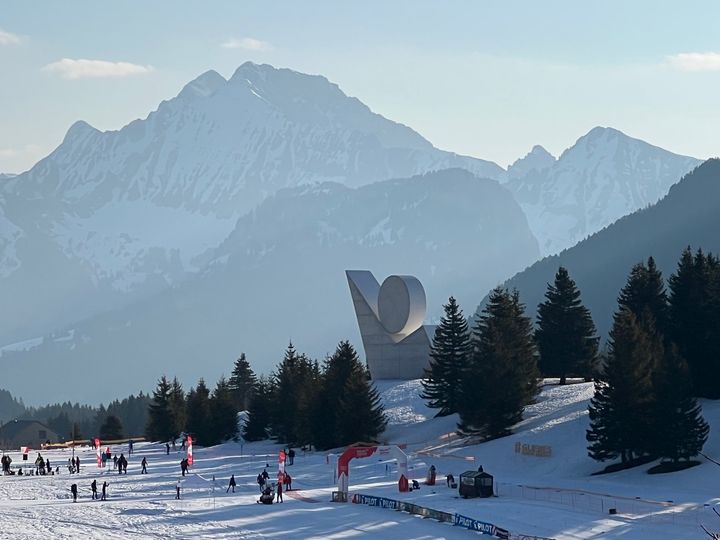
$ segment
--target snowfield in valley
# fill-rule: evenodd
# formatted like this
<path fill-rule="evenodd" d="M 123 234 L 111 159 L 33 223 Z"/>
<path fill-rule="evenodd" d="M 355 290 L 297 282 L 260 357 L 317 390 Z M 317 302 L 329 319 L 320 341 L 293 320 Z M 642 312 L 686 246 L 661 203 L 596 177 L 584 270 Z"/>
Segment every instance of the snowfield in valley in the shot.
<path fill-rule="evenodd" d="M 398 494 L 395 461 L 371 457 L 350 462 L 350 492 L 390 497 L 449 512 L 455 512 L 508 529 L 515 539 L 521 534 L 564 539 L 703 539 L 702 523 L 711 530 L 720 530 L 720 518 L 712 510 L 717 500 L 719 466 L 701 457 L 702 465 L 669 475 L 649 475 L 645 472 L 652 464 L 615 474 L 589 476 L 603 467 L 587 457 L 584 435 L 588 424 L 587 407 L 593 384 L 546 385 L 536 404 L 530 407 L 512 436 L 477 445 L 453 435 L 456 417 L 436 418 L 419 397 L 420 381 L 378 382 L 391 422 L 382 442 L 407 445 L 410 477 L 421 482 L 421 490 Z M 94 451 L 88 447 L 76 448 L 82 467 L 80 475 L 69 475 L 66 464 L 71 450 L 53 450 L 41 453 L 61 472 L 53 476 L 0 476 L 0 537 L 17 539 L 76 538 L 325 538 L 474 538 L 479 533 L 400 512 L 356 504 L 331 503 L 336 453 L 298 451 L 294 465 L 288 466 L 293 485 L 283 504 L 259 505 L 256 476 L 266 466 L 274 479 L 280 445 L 264 443 L 228 443 L 210 448 L 195 447 L 195 464 L 188 477 L 181 478 L 179 462 L 185 454 L 178 449 L 165 456 L 164 444 L 138 443 L 129 459 L 128 476 L 96 467 Z M 456 475 L 480 465 L 495 477 L 497 497 L 486 499 L 462 499 L 444 483 L 448 471 Z M 108 502 L 90 500 L 91 480 L 109 481 Z M 704 415 L 712 427 L 720 420 L 720 404 L 703 400 Z M 720 456 L 720 439 L 712 430 L 704 451 L 711 458 Z M 550 458 L 523 454 L 522 445 L 550 446 Z M 435 465 L 439 476 L 437 486 L 423 485 L 429 465 Z M 79 501 L 73 504 L 69 486 L 75 481 L 79 488 Z M 235 493 L 225 493 L 231 473 L 238 483 Z M 22 462 L 20 452 L 10 452 L 15 470 Z M 149 474 L 140 475 L 140 460 L 147 457 Z M 176 483 L 182 480 L 182 500 L 174 500 Z M 127 445 L 117 445 L 111 451 L 127 453 Z M 38 455 L 32 451 L 27 467 Z"/>

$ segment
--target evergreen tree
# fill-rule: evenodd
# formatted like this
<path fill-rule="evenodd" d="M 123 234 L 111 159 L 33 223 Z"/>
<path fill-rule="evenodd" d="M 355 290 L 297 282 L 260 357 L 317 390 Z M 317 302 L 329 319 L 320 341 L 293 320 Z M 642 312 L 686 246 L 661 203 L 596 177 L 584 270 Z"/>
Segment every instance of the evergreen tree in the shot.
<path fill-rule="evenodd" d="M 315 437 L 315 418 L 319 396 L 321 381 L 321 371 L 317 361 L 308 362 L 303 367 L 302 378 L 304 382 L 300 387 L 297 396 L 297 425 L 295 426 L 294 443 L 299 446 L 314 445 Z"/>
<path fill-rule="evenodd" d="M 245 353 L 241 353 L 240 357 L 236 360 L 229 381 L 231 391 L 236 410 L 241 411 L 247 410 L 249 405 L 252 394 L 257 382 L 256 376 L 246 358 Z"/>
<path fill-rule="evenodd" d="M 222 376 L 217 383 L 210 400 L 210 408 L 212 432 L 211 444 L 213 444 L 237 438 L 238 432 L 238 425 L 237 412 L 234 405 L 232 392 L 226 379 Z"/>
<path fill-rule="evenodd" d="M 155 441 L 166 441 L 171 439 L 177 435 L 177 423 L 171 403 L 171 385 L 165 376 L 162 376 L 158 382 L 157 386 L 153 394 L 153 398 L 149 406 L 148 413 L 148 422 L 145 429 L 145 435 L 148 440 Z"/>
<path fill-rule="evenodd" d="M 262 375 L 258 380 L 255 388 L 252 393 L 248 411 L 248 420 L 244 427 L 243 434 L 244 439 L 248 441 L 256 441 L 268 439 L 268 431 L 271 420 L 271 399 L 273 392 L 270 381 Z"/>
<path fill-rule="evenodd" d="M 337 413 L 338 423 L 338 445 L 342 446 L 356 442 L 376 442 L 379 435 L 385 430 L 387 423 L 379 394 L 370 381 L 367 373 L 361 369 L 354 369 L 350 372 L 349 377 L 344 386 Z"/>
<path fill-rule="evenodd" d="M 341 341 L 332 356 L 325 361 L 316 400 L 314 419 L 313 439 L 316 447 L 320 449 L 332 448 L 359 441 L 372 441 L 385 427 L 384 415 L 376 392 L 369 379 L 366 369 L 349 341 Z M 349 395 L 359 392 L 358 396 Z M 358 409 L 350 411 L 353 406 Z"/>
<path fill-rule="evenodd" d="M 214 437 L 210 404 L 210 392 L 203 378 L 201 378 L 198 382 L 196 387 L 191 389 L 187 396 L 186 412 L 187 416 L 185 431 L 192 435 L 201 445 L 208 446 L 214 442 Z"/>
<path fill-rule="evenodd" d="M 72 440 L 72 431 L 73 425 L 67 413 L 66 412 L 62 412 L 53 418 L 48 419 L 47 424 L 51 429 L 61 436 L 63 441 L 68 438 Z"/>
<path fill-rule="evenodd" d="M 122 424 L 118 417 L 111 415 L 107 415 L 99 430 L 99 436 L 101 440 L 113 440 L 122 439 L 124 436 Z"/>
<path fill-rule="evenodd" d="M 632 268 L 626 284 L 620 292 L 618 303 L 620 308 L 625 308 L 631 311 L 640 322 L 648 317 L 652 317 L 654 327 L 664 336 L 668 336 L 669 324 L 669 309 L 667 295 L 662 275 L 657 267 L 653 258 L 649 256 L 647 264 L 641 263 L 637 264 Z"/>
<path fill-rule="evenodd" d="M 443 306 L 445 313 L 436 329 L 430 351 L 430 358 L 429 369 L 425 369 L 425 375 L 422 381 L 423 390 L 421 398 L 428 400 L 428 406 L 439 410 L 435 417 L 450 415 L 458 411 L 457 406 L 459 387 L 468 363 L 471 349 L 470 336 L 467 323 L 454 297 L 451 296 L 447 304 Z"/>
<path fill-rule="evenodd" d="M 696 400 L 692 397 L 691 382 L 686 362 L 679 355 L 673 344 L 665 350 L 662 361 L 653 374 L 655 393 L 657 397 L 654 412 L 654 453 L 659 457 L 671 460 L 676 463 L 681 459 L 688 459 L 700 453 L 709 433 L 709 428 L 701 414 L 701 409 Z"/>
<path fill-rule="evenodd" d="M 524 407 L 532 402 L 538 393 L 538 377 L 536 353 L 532 335 L 532 323 L 524 314 L 524 307 L 521 303 L 517 291 L 510 292 L 500 287 L 491 291 L 488 302 L 473 330 L 473 349 L 467 377 L 462 380 L 459 405 L 461 433 L 478 434 L 488 438 L 500 437 L 509 434 L 512 426 L 521 420 Z"/>
<path fill-rule="evenodd" d="M 589 310 L 581 303 L 579 291 L 565 268 L 561 266 L 558 270 L 553 285 L 548 284 L 545 296 L 546 300 L 538 306 L 537 327 L 535 334 L 539 355 L 538 367 L 544 377 L 560 377 L 560 384 L 565 384 L 567 376 L 579 376 L 588 380 L 591 376 L 597 357 L 599 340 Z"/>
<path fill-rule="evenodd" d="M 657 335 L 642 328 L 634 313 L 626 307 L 622 307 L 615 315 L 610 337 L 609 353 L 602 380 L 596 381 L 594 394 L 589 407 L 590 426 L 586 435 L 590 457 L 601 462 L 621 457 L 622 463 L 626 463 L 634 458 L 651 452 L 655 441 L 653 432 L 655 397 L 652 378 L 653 369 L 663 354 L 662 341 Z"/>
<path fill-rule="evenodd" d="M 313 379 L 316 372 L 312 362 L 305 356 L 297 353 L 291 342 L 285 353 L 283 361 L 278 367 L 273 376 L 273 387 L 271 423 L 272 432 L 279 442 L 297 444 L 301 438 L 305 438 L 298 432 L 304 428 L 301 422 L 301 404 L 308 399 L 308 387 L 316 383 Z"/>
<path fill-rule="evenodd" d="M 186 418 L 186 414 L 185 410 L 186 406 L 185 399 L 185 394 L 181 384 L 176 377 L 174 377 L 170 387 L 169 402 L 169 406 L 171 410 L 174 421 L 172 437 L 177 437 L 185 428 Z"/>
<path fill-rule="evenodd" d="M 714 399 L 720 398 L 720 387 L 717 383 L 720 378 L 720 294 L 720 275 L 718 259 L 699 250 L 694 257 L 689 247 L 682 253 L 676 272 L 669 278 L 670 298 L 670 334 L 682 357 L 686 359 L 690 370 L 694 395 Z"/>

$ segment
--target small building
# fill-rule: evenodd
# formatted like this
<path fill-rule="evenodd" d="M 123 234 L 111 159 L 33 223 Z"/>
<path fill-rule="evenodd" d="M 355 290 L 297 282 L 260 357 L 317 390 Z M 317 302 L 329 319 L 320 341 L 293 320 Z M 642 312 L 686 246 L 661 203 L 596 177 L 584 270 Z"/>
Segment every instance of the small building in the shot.
<path fill-rule="evenodd" d="M 493 476 L 485 472 L 479 471 L 466 471 L 460 475 L 459 489 L 459 493 L 463 498 L 472 497 L 491 497 L 494 495 L 493 480 Z"/>
<path fill-rule="evenodd" d="M 59 438 L 57 433 L 41 422 L 34 420 L 13 420 L 6 423 L 0 427 L 0 448 L 8 450 L 13 449 L 18 449 L 22 446 L 26 446 L 36 449 L 40 449 L 42 445 L 47 443 L 58 442 Z"/>

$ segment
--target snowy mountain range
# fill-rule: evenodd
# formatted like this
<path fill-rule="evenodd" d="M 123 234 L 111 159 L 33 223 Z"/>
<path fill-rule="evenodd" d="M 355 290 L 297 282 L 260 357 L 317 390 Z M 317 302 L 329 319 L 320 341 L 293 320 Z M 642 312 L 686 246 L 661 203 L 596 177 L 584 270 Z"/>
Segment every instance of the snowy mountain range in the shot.
<path fill-rule="evenodd" d="M 701 160 L 675 154 L 630 137 L 615 129 L 596 127 L 582 137 L 556 160 L 540 147 L 536 146 L 530 154 L 509 167 L 507 185 L 527 215 L 531 228 L 539 241 L 543 255 L 551 255 L 566 249 L 624 216 L 658 201 L 686 173 L 698 165 Z"/>
<path fill-rule="evenodd" d="M 164 102 L 144 120 L 136 120 L 118 131 L 100 132 L 84 122 L 74 123 L 58 148 L 29 171 L 3 181 L 0 190 L 0 294 L 12 308 L 0 316 L 0 344 L 50 331 L 59 321 L 74 320 L 141 298 L 178 283 L 199 269 L 193 258 L 221 243 L 241 216 L 278 189 L 332 180 L 351 186 L 451 167 L 462 167 L 484 177 L 503 179 L 505 171 L 493 163 L 438 150 L 410 128 L 385 119 L 323 78 L 246 62 L 227 80 L 212 70 L 186 85 L 176 98 Z"/>
<path fill-rule="evenodd" d="M 117 324 L 137 327 L 143 309 L 161 319 L 169 316 L 153 308 L 153 301 L 167 309 L 193 295 L 185 287 L 204 287 L 206 277 L 220 272 L 242 305 L 246 294 L 257 304 L 259 291 L 274 291 L 279 281 L 290 299 L 301 284 L 285 277 L 305 255 L 298 247 L 306 244 L 316 260 L 301 270 L 311 276 L 323 264 L 322 279 L 301 301 L 315 305 L 312 296 L 350 267 L 371 269 L 377 275 L 406 272 L 426 280 L 435 310 L 453 293 L 472 307 L 493 286 L 542 256 L 564 249 L 622 216 L 656 201 L 698 160 L 670 153 L 608 128 L 595 128 L 556 159 L 539 145 L 505 170 L 494 163 L 439 150 L 410 128 L 380 116 L 324 78 L 246 62 L 227 80 L 213 70 L 202 74 L 144 119 L 136 120 L 117 131 L 100 132 L 84 122 L 75 122 L 57 149 L 24 174 L 0 176 L 0 295 L 6 307 L 0 314 L 0 347 L 23 362 L 22 350 L 57 342 L 76 349 L 91 339 L 95 355 L 103 355 L 112 341 Z M 321 354 L 347 333 L 346 320 L 315 335 L 324 315 L 316 311 L 303 329 L 311 348 L 322 342 Z M 236 354 L 238 348 L 261 351 L 259 329 L 247 343 L 230 343 L 219 335 L 218 355 Z M 444 255 L 442 235 L 458 232 L 475 251 L 473 265 L 457 244 Z M 138 341 L 130 352 L 149 363 L 151 355 L 141 347 L 155 336 L 131 336 Z M 423 173 L 450 169 L 454 171 L 433 178 L 432 190 L 422 184 Z M 282 309 L 276 300 L 263 320 L 273 326 Z M 348 301 L 343 280 L 326 300 Z M 149 348 L 159 364 L 167 366 L 158 345 Z M 232 281 L 241 278 L 253 284 L 250 293 Z M 82 323 L 94 328 L 84 333 L 68 333 Z M 203 348 L 199 342 L 187 348 L 201 357 Z M 427 213 L 408 217 L 413 204 Z M 223 301 L 222 289 L 216 288 L 209 297 Z M 354 222 L 340 223 L 341 215 L 354 215 Z M 82 357 L 68 352 L 64 357 L 70 363 Z M 445 194 L 435 184 L 450 181 Z M 181 327 L 186 314 L 180 310 L 176 324 Z M 288 336 L 277 336 L 277 346 L 284 346 Z M 198 311 L 211 317 L 209 304 Z M 231 261 L 243 261 L 230 272 Z"/>
<path fill-rule="evenodd" d="M 176 374 L 184 381 L 194 381 L 202 375 L 211 381 L 228 370 L 239 352 L 246 352 L 254 368 L 267 373 L 274 367 L 291 339 L 299 350 L 321 359 L 343 339 L 360 342 L 344 271 L 348 268 L 371 269 L 380 280 L 391 274 L 415 274 L 427 289 L 429 320 L 437 319 L 451 293 L 471 309 L 477 301 L 477 291 L 483 291 L 535 261 L 540 253 L 523 213 L 508 191 L 492 180 L 481 179 L 462 169 L 449 169 L 407 179 L 389 180 L 353 189 L 335 182 L 281 190 L 241 218 L 225 242 L 207 254 L 203 271 L 180 284 L 142 300 L 71 325 L 43 339 L 26 342 L 1 350 L 5 386 L 31 403 L 41 399 L 71 399 L 78 394 L 91 401 L 107 399 L 107 387 L 67 376 L 59 386 L 56 378 L 28 378 L 21 375 L 28 364 L 43 372 L 70 365 L 73 371 L 92 372 L 108 365 L 115 395 L 138 390 L 138 373 L 143 372 L 142 381 L 152 381 L 163 373 Z"/>

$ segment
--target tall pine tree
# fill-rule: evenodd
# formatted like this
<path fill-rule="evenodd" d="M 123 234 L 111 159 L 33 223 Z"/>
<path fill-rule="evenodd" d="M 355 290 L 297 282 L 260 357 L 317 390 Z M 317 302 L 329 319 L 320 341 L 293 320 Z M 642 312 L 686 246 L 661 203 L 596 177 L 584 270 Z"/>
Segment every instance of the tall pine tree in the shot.
<path fill-rule="evenodd" d="M 700 406 L 692 396 L 692 387 L 687 365 L 677 352 L 676 347 L 672 345 L 665 349 L 662 360 L 653 373 L 653 377 L 656 399 L 654 411 L 654 453 L 659 457 L 667 459 L 677 464 L 682 458 L 686 460 L 699 454 L 708 436 L 709 428 L 702 416 Z"/>
<path fill-rule="evenodd" d="M 178 381 L 177 377 L 174 377 L 170 387 L 169 404 L 172 411 L 172 415 L 174 419 L 173 438 L 178 437 L 181 432 L 185 429 L 186 417 L 186 412 L 185 393 L 181 383 Z"/>
<path fill-rule="evenodd" d="M 648 317 L 652 317 L 652 324 L 663 336 L 667 337 L 669 328 L 669 310 L 667 294 L 662 276 L 654 261 L 653 257 L 649 257 L 647 264 L 639 263 L 632 268 L 626 284 L 621 291 L 618 300 L 619 307 L 629 309 L 640 322 Z"/>
<path fill-rule="evenodd" d="M 596 335 L 596 330 L 589 311 L 580 301 L 580 292 L 566 269 L 561 266 L 556 273 L 554 284 L 548 284 L 545 296 L 546 300 L 538 306 L 537 327 L 535 334 L 539 355 L 538 366 L 542 375 L 546 377 L 560 377 L 560 384 L 565 384 L 567 376 L 590 378 L 597 359 L 599 339 Z"/>
<path fill-rule="evenodd" d="M 203 378 L 201 378 L 198 382 L 196 387 L 192 388 L 187 396 L 186 414 L 187 414 L 186 426 L 185 430 L 195 438 L 199 444 L 206 446 L 210 445 L 215 439 L 213 431 L 212 419 L 210 405 L 210 392 Z"/>
<path fill-rule="evenodd" d="M 387 423 L 379 394 L 370 381 L 367 372 L 363 369 L 353 369 L 343 388 L 338 411 L 338 441 L 341 446 L 357 442 L 376 442 L 380 434 L 385 430 Z"/>
<path fill-rule="evenodd" d="M 451 296 L 447 304 L 443 306 L 445 313 L 436 329 L 430 351 L 430 361 L 429 366 L 422 381 L 423 390 L 421 398 L 428 400 L 428 406 L 439 410 L 435 417 L 450 415 L 458 411 L 457 403 L 460 383 L 467 367 L 471 350 L 470 335 L 467 323 L 454 297 Z"/>
<path fill-rule="evenodd" d="M 238 422 L 237 415 L 230 386 L 225 378 L 221 377 L 218 381 L 210 399 L 209 405 L 212 430 L 210 444 L 214 444 L 237 438 L 238 432 Z"/>
<path fill-rule="evenodd" d="M 718 259 L 699 250 L 694 257 L 689 247 L 682 253 L 676 272 L 669 278 L 670 298 L 670 334 L 680 353 L 686 360 L 690 369 L 694 396 L 715 399 L 720 398 L 720 387 L 717 383 L 720 378 L 720 293 L 720 275 Z"/>
<path fill-rule="evenodd" d="M 314 445 L 320 449 L 327 449 L 361 441 L 373 441 L 385 429 L 386 423 L 379 396 L 369 379 L 366 369 L 360 360 L 355 350 L 348 341 L 341 341 L 332 356 L 325 361 L 317 396 L 314 417 Z"/>
<path fill-rule="evenodd" d="M 272 398 L 273 390 L 271 386 L 271 382 L 266 378 L 261 376 L 258 380 L 250 401 L 248 412 L 249 413 L 247 422 L 244 427 L 243 434 L 244 439 L 248 441 L 256 441 L 268 439 L 268 431 L 271 421 Z"/>
<path fill-rule="evenodd" d="M 245 353 L 241 353 L 240 357 L 236 360 L 229 380 L 229 384 L 236 410 L 243 411 L 248 409 L 252 394 L 257 382 L 256 376 L 246 358 Z"/>
<path fill-rule="evenodd" d="M 153 398 L 149 405 L 148 416 L 148 422 L 145 429 L 145 435 L 148 440 L 155 441 L 166 441 L 172 439 L 176 434 L 176 420 L 171 402 L 171 385 L 164 374 L 158 382 L 157 386 L 153 393 Z"/>
<path fill-rule="evenodd" d="M 473 349 L 467 376 L 463 378 L 460 389 L 459 413 L 460 417 L 459 430 L 464 433 L 480 435 L 487 438 L 495 438 L 509 434 L 512 426 L 521 420 L 524 407 L 533 402 L 538 392 L 538 379 L 539 375 L 530 319 L 524 315 L 524 307 L 520 301 L 517 291 L 510 292 L 498 286 L 490 293 L 488 302 L 473 330 Z"/>
<path fill-rule="evenodd" d="M 632 311 L 624 306 L 615 315 L 610 337 L 609 353 L 602 380 L 596 381 L 594 395 L 589 406 L 590 425 L 586 437 L 589 443 L 588 450 L 590 457 L 599 461 L 613 460 L 620 456 L 622 464 L 651 451 L 654 441 L 654 415 L 655 397 L 652 376 L 653 369 L 663 353 L 661 340 L 644 329 Z"/>
<path fill-rule="evenodd" d="M 311 361 L 304 355 L 298 354 L 291 342 L 286 350 L 284 358 L 273 376 L 273 388 L 271 424 L 272 432 L 279 442 L 297 444 L 304 438 L 302 431 L 304 426 L 301 417 L 303 409 L 303 403 L 307 398 L 308 388 L 316 384 L 314 378 L 317 372 Z"/>

